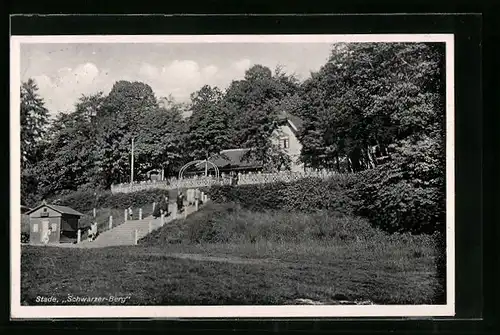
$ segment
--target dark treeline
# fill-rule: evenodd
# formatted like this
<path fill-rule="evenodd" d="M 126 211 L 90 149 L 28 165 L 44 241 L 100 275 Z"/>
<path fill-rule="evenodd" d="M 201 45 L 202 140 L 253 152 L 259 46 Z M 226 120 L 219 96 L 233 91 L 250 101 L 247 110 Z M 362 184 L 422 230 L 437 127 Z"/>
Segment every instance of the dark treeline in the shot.
<path fill-rule="evenodd" d="M 344 172 L 366 172 L 366 186 L 359 191 L 361 201 L 381 203 L 394 192 L 418 198 L 417 203 L 432 204 L 444 197 L 444 124 L 445 114 L 444 47 L 438 44 L 420 43 L 354 43 L 333 45 L 330 57 L 324 66 L 302 82 L 278 67 L 274 71 L 258 64 L 247 70 L 242 80 L 233 81 L 224 92 L 216 87 L 205 86 L 192 94 L 189 104 L 181 104 L 172 100 L 158 99 L 149 85 L 139 82 L 117 81 L 107 96 L 101 92 L 80 98 L 72 112 L 59 114 L 51 123 L 48 119 L 48 112 L 33 80 L 21 84 L 22 153 L 22 202 L 28 205 L 43 199 L 80 189 L 109 188 L 110 184 L 130 181 L 130 156 L 132 136 L 135 144 L 135 180 L 144 179 L 150 169 L 163 169 L 166 176 L 174 175 L 182 165 L 194 159 L 205 159 L 231 148 L 252 148 L 248 156 L 263 162 L 269 171 L 285 167 L 288 163 L 284 154 L 271 140 L 271 135 L 278 126 L 278 112 L 285 111 L 303 118 L 304 126 L 299 138 L 303 146 L 301 159 L 307 166 Z M 192 114 L 188 117 L 182 117 L 187 110 Z"/>

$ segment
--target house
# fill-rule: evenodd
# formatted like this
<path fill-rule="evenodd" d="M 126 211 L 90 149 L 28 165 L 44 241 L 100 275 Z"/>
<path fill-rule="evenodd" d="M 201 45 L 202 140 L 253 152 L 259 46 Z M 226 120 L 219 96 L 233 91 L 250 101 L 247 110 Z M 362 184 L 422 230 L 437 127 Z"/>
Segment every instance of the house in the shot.
<path fill-rule="evenodd" d="M 298 134 L 303 126 L 303 122 L 299 117 L 283 111 L 278 115 L 279 127 L 272 133 L 272 142 L 277 145 L 290 156 L 291 162 L 291 172 L 304 172 L 304 166 L 299 159 L 302 147 L 301 143 L 298 139 Z M 221 174 L 236 172 L 246 173 L 251 172 L 257 172 L 263 170 L 263 165 L 252 159 L 245 157 L 245 155 L 251 149 L 243 148 L 221 150 L 220 155 L 216 155 L 208 160 L 213 163 L 218 167 Z M 205 163 L 200 163 L 195 166 L 196 171 L 192 171 L 191 174 L 200 173 L 205 167 Z M 212 165 L 208 165 L 209 171 L 213 171 Z"/>
<path fill-rule="evenodd" d="M 300 157 L 302 146 L 298 138 L 299 133 L 303 127 L 303 123 L 302 119 L 283 110 L 279 115 L 280 126 L 273 134 L 273 142 L 279 145 L 289 156 L 291 160 L 291 172 L 304 172 L 304 164 L 300 161 Z"/>
<path fill-rule="evenodd" d="M 30 244 L 45 244 L 44 238 L 48 237 L 47 243 L 51 244 L 60 243 L 72 243 L 77 241 L 77 231 L 81 228 L 80 219 L 84 214 L 81 213 L 69 207 L 48 204 L 44 202 L 26 213 L 29 217 L 30 223 Z"/>

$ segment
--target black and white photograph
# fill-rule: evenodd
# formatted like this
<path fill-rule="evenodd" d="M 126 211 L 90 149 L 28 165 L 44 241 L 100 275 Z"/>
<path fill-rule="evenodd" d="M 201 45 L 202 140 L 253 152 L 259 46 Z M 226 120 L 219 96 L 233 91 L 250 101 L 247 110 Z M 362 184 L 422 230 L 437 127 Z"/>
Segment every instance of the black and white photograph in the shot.
<path fill-rule="evenodd" d="M 285 317 L 454 316 L 454 134 L 453 35 L 442 34 L 368 35 L 191 35 L 11 36 L 11 236 L 12 316 L 29 318 L 100 317 Z"/>

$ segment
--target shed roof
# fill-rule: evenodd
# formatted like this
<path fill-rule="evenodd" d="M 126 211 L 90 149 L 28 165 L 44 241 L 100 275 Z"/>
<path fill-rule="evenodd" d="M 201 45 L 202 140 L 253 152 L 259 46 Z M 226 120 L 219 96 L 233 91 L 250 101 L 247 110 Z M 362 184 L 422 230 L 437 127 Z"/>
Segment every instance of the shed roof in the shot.
<path fill-rule="evenodd" d="M 29 211 L 31 211 L 31 208 L 27 207 L 29 206 L 21 205 L 21 213 L 24 214 Z"/>
<path fill-rule="evenodd" d="M 38 206 L 25 213 L 26 214 L 30 214 L 41 208 L 45 206 L 50 208 L 53 210 L 58 212 L 62 214 L 66 214 L 79 216 L 83 216 L 85 215 L 69 207 L 49 204 L 42 204 Z"/>

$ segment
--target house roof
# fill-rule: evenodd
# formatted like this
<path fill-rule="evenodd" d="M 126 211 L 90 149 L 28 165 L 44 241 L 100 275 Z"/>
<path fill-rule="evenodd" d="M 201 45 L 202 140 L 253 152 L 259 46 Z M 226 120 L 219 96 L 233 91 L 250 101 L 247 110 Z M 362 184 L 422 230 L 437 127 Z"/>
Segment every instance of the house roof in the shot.
<path fill-rule="evenodd" d="M 246 168 L 260 167 L 262 165 L 256 161 L 252 159 L 247 159 L 243 156 L 251 149 L 240 148 L 236 149 L 221 150 L 220 155 L 218 155 L 208 160 L 215 164 L 219 168 L 227 168 L 231 167 Z M 196 164 L 196 168 L 200 168 L 204 166 L 203 162 Z"/>
<path fill-rule="evenodd" d="M 27 206 L 21 205 L 21 211 L 23 214 L 29 211 L 32 211 L 30 210 L 32 209 Z"/>
<path fill-rule="evenodd" d="M 287 121 L 290 125 L 293 131 L 297 132 L 301 130 L 304 124 L 304 122 L 301 118 L 286 111 L 281 111 L 279 115 L 279 119 L 282 120 L 287 120 Z"/>
<path fill-rule="evenodd" d="M 50 208 L 53 210 L 62 214 L 66 214 L 79 216 L 83 216 L 85 215 L 69 207 L 49 204 L 42 204 L 38 206 L 25 213 L 26 214 L 28 215 L 45 206 Z"/>

